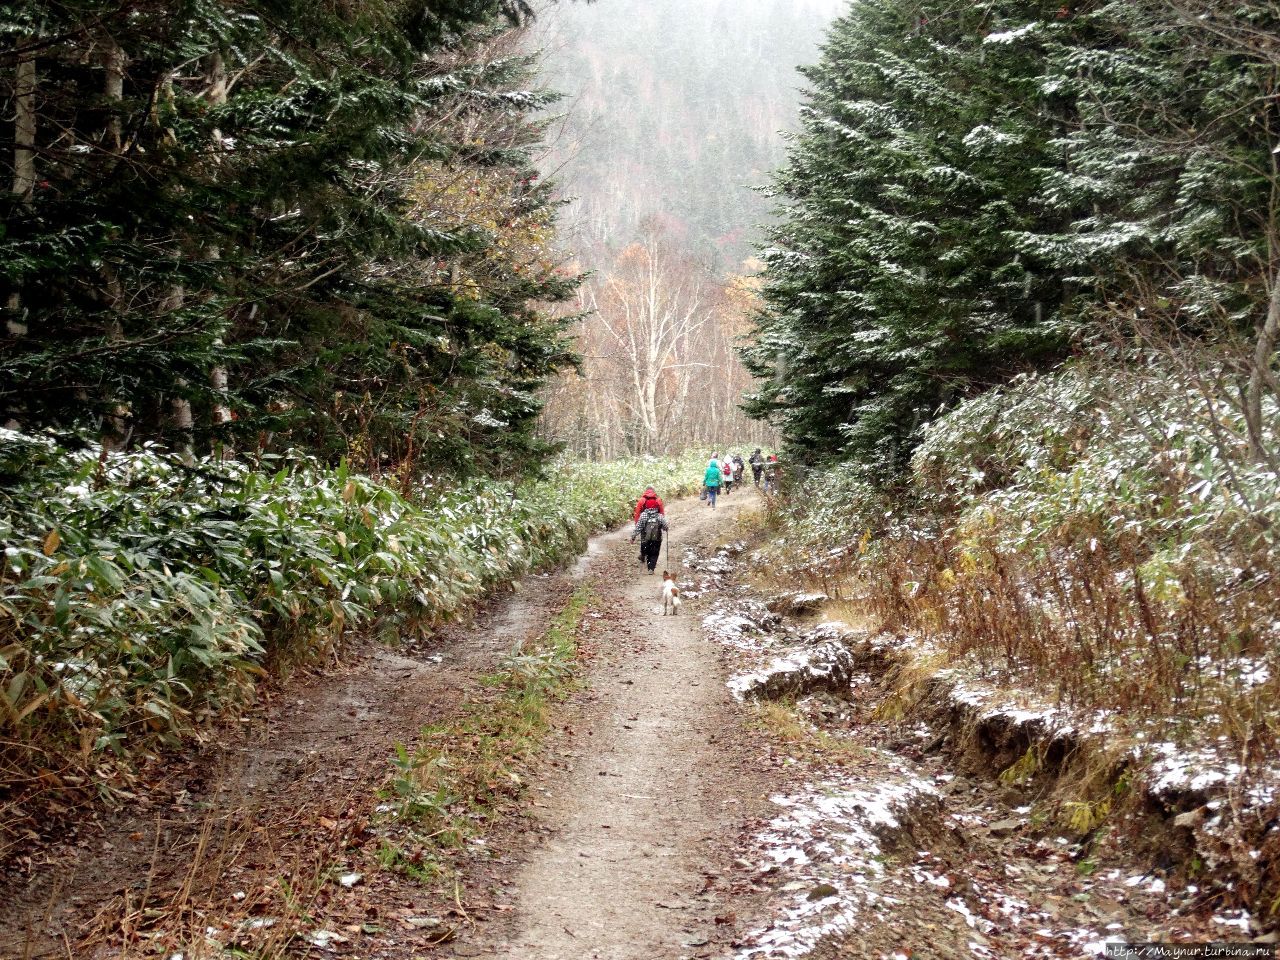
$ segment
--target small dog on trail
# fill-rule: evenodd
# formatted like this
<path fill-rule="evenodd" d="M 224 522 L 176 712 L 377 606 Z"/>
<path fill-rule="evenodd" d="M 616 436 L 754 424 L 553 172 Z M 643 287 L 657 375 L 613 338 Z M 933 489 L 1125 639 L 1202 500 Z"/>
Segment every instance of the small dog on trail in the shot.
<path fill-rule="evenodd" d="M 672 615 L 678 615 L 678 611 L 681 604 L 680 591 L 673 576 L 668 571 L 663 571 L 663 585 L 662 589 L 663 607 L 663 616 L 667 615 L 669 609 Z"/>

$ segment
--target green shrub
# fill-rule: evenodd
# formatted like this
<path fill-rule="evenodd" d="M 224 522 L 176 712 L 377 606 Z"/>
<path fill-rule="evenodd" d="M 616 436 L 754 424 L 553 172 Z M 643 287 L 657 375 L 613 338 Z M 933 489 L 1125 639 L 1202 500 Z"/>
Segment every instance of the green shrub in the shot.
<path fill-rule="evenodd" d="M 35 765 L 54 771 L 73 754 L 87 763 L 105 751 L 125 752 L 152 736 L 177 737 L 198 722 L 252 696 L 257 679 L 278 660 L 323 656 L 351 630 L 393 641 L 428 630 L 499 583 L 578 553 L 592 533 L 628 518 L 636 497 L 647 483 L 660 484 L 668 497 L 694 490 L 701 476 L 701 456 L 665 463 L 641 460 L 604 464 L 556 462 L 543 480 L 524 484 L 424 481 L 407 496 L 342 467 L 331 469 L 304 458 L 268 459 L 254 466 L 205 460 L 189 466 L 151 451 L 105 455 L 94 447 L 75 452 L 46 438 L 3 431 L 0 435 L 0 540 L 6 549 L 0 571 L 0 729 L 6 744 L 0 791 L 27 777 Z"/>
<path fill-rule="evenodd" d="M 832 549 L 842 549 L 861 597 L 883 626 L 922 635 L 997 684 L 1030 686 L 1080 709 L 1103 711 L 1129 723 L 1157 722 L 1173 740 L 1221 738 L 1240 754 L 1259 757 L 1280 742 L 1280 597 L 1272 573 L 1280 563 L 1280 474 L 1250 454 L 1246 426 L 1237 407 L 1204 387 L 1214 379 L 1192 363 L 1209 364 L 1213 359 L 1202 356 L 1119 367 L 1080 361 L 1052 375 L 1030 376 L 975 397 L 927 427 L 905 488 L 891 492 L 859 480 L 857 470 L 845 466 L 809 479 L 788 511 L 785 534 L 810 558 L 829 568 Z M 1264 410 L 1263 438 L 1273 451 L 1280 436 L 1280 412 L 1272 402 Z"/>

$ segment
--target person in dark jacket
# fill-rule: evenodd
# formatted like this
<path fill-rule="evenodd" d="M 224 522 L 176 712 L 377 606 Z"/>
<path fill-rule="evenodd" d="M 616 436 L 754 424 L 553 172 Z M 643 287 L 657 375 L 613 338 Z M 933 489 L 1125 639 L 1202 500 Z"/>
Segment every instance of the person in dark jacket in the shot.
<path fill-rule="evenodd" d="M 764 468 L 764 458 L 760 448 L 756 448 L 749 458 L 749 462 L 751 467 L 755 486 L 759 488 Z"/>
<path fill-rule="evenodd" d="M 633 513 L 633 523 L 638 523 L 643 512 L 647 509 L 656 509 L 660 515 L 665 515 L 665 509 L 663 501 L 657 495 L 654 487 L 649 485 L 638 500 Z M 641 563 L 645 561 L 645 555 L 642 547 L 640 554 Z"/>
<path fill-rule="evenodd" d="M 637 519 L 632 540 L 639 539 L 641 555 L 650 575 L 654 574 L 661 551 L 664 533 L 668 530 L 668 521 L 660 510 L 655 506 L 644 509 Z"/>

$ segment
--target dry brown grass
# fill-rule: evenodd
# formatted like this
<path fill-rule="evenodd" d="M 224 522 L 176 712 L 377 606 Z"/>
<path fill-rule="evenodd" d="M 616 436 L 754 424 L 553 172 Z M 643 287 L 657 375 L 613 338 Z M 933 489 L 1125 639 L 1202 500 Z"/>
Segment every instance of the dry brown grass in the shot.
<path fill-rule="evenodd" d="M 824 730 L 809 722 L 792 701 L 765 701 L 755 705 L 753 721 L 756 728 L 784 746 L 788 753 L 800 759 L 819 759 L 824 762 L 839 765 L 859 762 L 866 754 L 865 749 L 855 742 Z"/>
<path fill-rule="evenodd" d="M 1197 738 L 1226 736 L 1237 752 L 1258 761 L 1274 754 L 1280 742 L 1280 666 L 1274 646 L 1264 640 L 1270 623 L 1280 618 L 1280 592 L 1272 589 L 1268 573 L 1225 590 L 1208 589 L 1192 569 L 1171 570 L 1156 577 L 1135 551 L 1118 555 L 1088 549 L 1089 538 L 1072 535 L 1037 555 L 1004 549 L 995 534 L 975 538 L 890 543 L 863 574 L 866 611 L 885 629 L 921 635 L 993 683 L 1014 686 L 1028 683 L 1059 704 L 1083 711 L 1104 711 L 1130 724 L 1148 720 L 1197 727 Z"/>
<path fill-rule="evenodd" d="M 168 842 L 171 825 L 159 817 L 155 823 L 151 858 L 141 882 L 104 902 L 75 945 L 68 944 L 68 957 L 102 956 L 120 960 L 138 960 L 180 952 L 189 960 L 221 960 L 229 952 L 256 960 L 281 960 L 312 926 L 317 902 L 346 854 L 361 816 L 330 826 L 319 807 L 305 804 L 288 809 L 257 809 L 241 785 L 230 785 L 218 807 L 206 814 L 197 831 L 176 847 Z M 337 807 L 365 813 L 372 804 L 372 795 L 367 784 L 353 788 Z M 174 878 L 171 868 L 175 861 L 183 865 Z M 332 809 L 335 798 L 325 798 L 322 806 Z"/>

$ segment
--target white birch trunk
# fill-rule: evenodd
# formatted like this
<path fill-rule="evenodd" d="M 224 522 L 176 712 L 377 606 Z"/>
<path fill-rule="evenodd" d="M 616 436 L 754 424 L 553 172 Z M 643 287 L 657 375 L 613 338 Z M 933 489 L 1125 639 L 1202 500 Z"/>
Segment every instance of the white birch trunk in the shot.
<path fill-rule="evenodd" d="M 14 103 L 15 115 L 14 138 L 14 172 L 12 192 L 28 205 L 32 203 L 36 179 L 36 147 L 37 124 L 35 101 L 37 85 L 36 59 L 32 56 L 17 62 L 15 70 Z"/>
<path fill-rule="evenodd" d="M 15 68 L 14 99 L 14 143 L 12 192 L 28 207 L 32 206 L 36 179 L 36 152 L 37 120 L 35 106 L 37 87 L 36 57 L 32 54 L 18 62 Z M 8 335 L 15 337 L 26 336 L 27 326 L 20 318 L 23 309 L 21 295 L 16 289 L 9 294 L 7 303 L 8 317 L 6 324 Z"/>
<path fill-rule="evenodd" d="M 1280 337 L 1280 276 L 1275 276 L 1272 282 L 1267 312 L 1255 342 L 1248 385 L 1245 398 L 1245 416 L 1251 456 L 1257 462 L 1276 465 L 1273 456 L 1267 448 L 1263 428 L 1263 402 L 1266 392 L 1275 388 L 1275 378 L 1271 368 Z"/>
<path fill-rule="evenodd" d="M 225 59 L 219 50 L 213 54 L 209 66 L 206 98 L 212 107 L 219 108 L 227 103 L 229 88 Z M 210 371 L 210 385 L 216 393 L 225 398 L 228 394 L 228 372 L 225 366 L 217 365 Z M 215 426 L 224 426 L 232 421 L 231 408 L 224 402 L 220 401 L 214 404 L 213 419 Z M 220 162 L 223 149 L 223 139 L 220 129 L 213 130 L 213 148 L 215 155 L 215 163 Z M 213 247 L 207 252 L 210 259 L 217 260 L 221 254 L 217 247 Z M 220 339 L 215 342 L 215 348 L 220 348 L 224 345 Z"/>
<path fill-rule="evenodd" d="M 105 131 L 105 146 L 108 151 L 119 154 L 123 149 L 123 133 L 122 122 L 118 107 L 123 98 L 125 58 L 122 50 L 111 37 L 105 39 L 103 62 L 105 72 L 104 87 L 104 94 L 111 112 Z"/>
<path fill-rule="evenodd" d="M 104 39 L 103 65 L 104 69 L 104 97 L 111 112 L 104 133 L 104 149 L 118 155 L 123 149 L 122 123 L 118 108 L 122 100 L 125 62 L 124 53 L 111 37 Z M 107 342 L 117 342 L 125 338 L 121 317 L 123 312 L 124 292 L 117 276 L 111 267 L 103 266 L 104 287 L 109 309 L 106 331 Z M 116 405 L 106 419 L 101 439 L 103 449 L 110 451 L 122 448 L 127 440 L 129 409 L 122 405 Z"/>
<path fill-rule="evenodd" d="M 171 417 L 174 429 L 178 436 L 178 449 L 187 463 L 194 460 L 193 440 L 194 428 L 194 421 L 191 403 L 186 397 L 175 395 L 170 402 Z M 164 306 L 165 313 L 171 313 L 182 308 L 185 301 L 185 289 L 179 285 L 172 288 Z M 174 382 L 177 390 L 183 390 L 189 385 L 185 379 L 179 378 Z"/>

